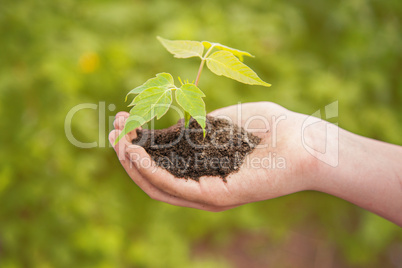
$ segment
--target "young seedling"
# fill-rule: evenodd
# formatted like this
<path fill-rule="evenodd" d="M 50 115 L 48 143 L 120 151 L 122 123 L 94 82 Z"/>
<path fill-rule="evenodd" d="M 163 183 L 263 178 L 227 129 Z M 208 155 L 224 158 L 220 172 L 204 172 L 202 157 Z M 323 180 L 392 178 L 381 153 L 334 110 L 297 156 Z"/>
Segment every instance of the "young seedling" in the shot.
<path fill-rule="evenodd" d="M 181 85 L 180 87 L 175 86 L 173 76 L 168 73 L 160 73 L 147 81 L 142 85 L 133 89 L 127 94 L 126 98 L 132 94 L 138 94 L 133 100 L 129 106 L 133 106 L 127 119 L 124 129 L 116 140 L 115 144 L 128 133 L 155 118 L 159 119 L 167 112 L 172 102 L 173 91 L 175 91 L 175 97 L 177 102 L 184 111 L 185 126 L 188 127 L 189 121 L 192 116 L 201 127 L 205 136 L 206 115 L 205 104 L 202 98 L 206 96 L 198 87 L 199 80 L 205 63 L 208 68 L 218 76 L 222 75 L 246 84 L 255 85 L 259 85 L 268 87 L 272 85 L 261 80 L 253 70 L 243 63 L 243 56 L 254 57 L 250 53 L 219 44 L 206 41 L 169 40 L 159 37 L 157 37 L 164 47 L 177 58 L 181 58 L 200 57 L 201 63 L 195 81 L 191 84 L 187 79 L 183 82 L 179 78 Z"/>

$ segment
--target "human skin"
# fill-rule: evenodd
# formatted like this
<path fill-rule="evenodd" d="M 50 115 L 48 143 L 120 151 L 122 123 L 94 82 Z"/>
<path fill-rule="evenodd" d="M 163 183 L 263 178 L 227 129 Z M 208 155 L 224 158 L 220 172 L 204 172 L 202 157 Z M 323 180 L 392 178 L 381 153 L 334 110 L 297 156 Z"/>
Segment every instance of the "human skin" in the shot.
<path fill-rule="evenodd" d="M 305 190 L 319 191 L 339 197 L 377 214 L 397 224 L 402 226 L 402 147 L 355 135 L 323 120 L 315 119 L 313 124 L 305 125 L 312 117 L 290 111 L 276 104 L 268 102 L 258 102 L 232 106 L 213 111 L 209 115 L 223 117 L 243 126 L 247 130 L 261 138 L 260 146 L 247 156 L 239 171 L 228 176 L 226 183 L 219 177 L 202 177 L 197 181 L 176 178 L 166 170 L 155 166 L 150 157 L 142 147 L 130 143 L 136 136 L 136 132 L 132 131 L 117 143 L 114 147 L 121 163 L 128 174 L 137 185 L 152 198 L 169 204 L 218 212 L 249 203 L 278 197 Z M 116 115 L 115 128 L 108 136 L 112 145 L 121 131 L 129 114 L 125 112 L 121 112 Z M 272 158 L 269 163 L 267 157 Z"/>

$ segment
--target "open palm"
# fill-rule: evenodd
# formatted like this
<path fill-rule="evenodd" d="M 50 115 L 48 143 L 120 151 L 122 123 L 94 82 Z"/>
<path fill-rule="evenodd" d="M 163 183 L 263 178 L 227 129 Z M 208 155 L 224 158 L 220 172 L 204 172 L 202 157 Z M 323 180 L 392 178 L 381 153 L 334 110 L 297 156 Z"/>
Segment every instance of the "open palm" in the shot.
<path fill-rule="evenodd" d="M 221 211 L 252 202 L 269 199 L 303 190 L 308 189 L 310 176 L 309 168 L 314 162 L 314 158 L 304 149 L 301 139 L 302 124 L 306 116 L 289 111 L 282 107 L 273 103 L 265 102 L 260 102 L 231 106 L 216 110 L 208 115 L 229 119 L 261 138 L 260 144 L 252 153 L 247 156 L 238 172 L 228 175 L 226 183 L 219 177 L 203 176 L 198 181 L 177 178 L 164 169 L 155 166 L 151 158 L 142 147 L 131 144 L 131 140 L 136 137 L 135 131 L 130 132 L 125 139 L 121 139 L 114 147 L 121 163 L 134 182 L 153 199 L 180 206 L 190 207 L 212 211 Z M 112 145 L 123 128 L 129 113 L 121 112 L 116 115 L 115 125 L 116 129 L 111 132 L 109 138 Z"/>

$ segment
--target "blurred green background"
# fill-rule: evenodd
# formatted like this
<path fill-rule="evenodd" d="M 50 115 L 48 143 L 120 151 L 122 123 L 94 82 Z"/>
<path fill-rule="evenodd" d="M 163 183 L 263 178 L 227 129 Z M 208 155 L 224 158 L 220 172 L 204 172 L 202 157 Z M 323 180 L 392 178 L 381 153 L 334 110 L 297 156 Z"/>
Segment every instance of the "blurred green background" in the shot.
<path fill-rule="evenodd" d="M 261 0 L 155 1 L 75 1 L 71 0 L 35 1 L 2 0 L 0 6 L 0 229 L 0 267 L 314 267 L 402 267 L 402 233 L 399 227 L 340 199 L 316 192 L 304 192 L 268 201 L 247 205 L 221 213 L 212 213 L 173 206 L 152 200 L 135 185 L 125 173 L 107 139 L 115 112 L 127 109 L 124 99 L 126 93 L 157 73 L 166 71 L 186 79 L 194 79 L 198 66 L 198 59 L 176 60 L 155 40 L 157 35 L 170 39 L 210 40 L 251 52 L 257 58 L 245 60 L 264 80 L 273 84 L 271 88 L 247 86 L 223 77 L 215 77 L 208 71 L 204 72 L 199 86 L 206 92 L 207 111 L 236 103 L 265 100 L 275 102 L 294 111 L 311 114 L 338 99 L 339 103 L 339 126 L 356 133 L 391 143 L 402 144 L 402 0 L 298 1 Z M 87 108 L 76 113 L 72 120 L 72 133 L 81 142 L 97 142 L 97 147 L 84 149 L 72 145 L 66 137 L 64 125 L 67 112 L 82 103 L 92 104 L 94 109 Z M 166 128 L 178 119 L 171 114 L 156 124 Z M 99 126 L 98 121 L 104 119 L 106 125 Z"/>

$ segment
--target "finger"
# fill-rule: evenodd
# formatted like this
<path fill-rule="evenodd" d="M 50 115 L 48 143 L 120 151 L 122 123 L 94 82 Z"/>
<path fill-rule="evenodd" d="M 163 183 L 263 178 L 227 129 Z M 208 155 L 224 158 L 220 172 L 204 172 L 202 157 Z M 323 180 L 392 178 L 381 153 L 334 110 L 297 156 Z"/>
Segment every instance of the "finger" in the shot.
<path fill-rule="evenodd" d="M 119 157 L 121 163 L 127 173 L 138 186 L 153 199 L 164 202 L 174 205 L 185 207 L 187 207 L 216 212 L 228 209 L 233 207 L 223 208 L 219 208 L 215 207 L 184 200 L 173 195 L 167 193 L 159 189 L 153 185 L 140 174 L 137 169 L 129 159 L 125 152 L 124 155 Z M 118 142 L 114 148 L 117 154 L 125 151 L 124 149 L 132 145 L 123 139 Z M 109 138 L 111 144 L 114 144 L 114 140 L 118 137 L 119 131 L 115 130 L 110 133 Z"/>
<path fill-rule="evenodd" d="M 129 113 L 125 112 L 118 112 L 115 117 L 114 123 L 114 128 L 117 129 L 122 130 L 124 128 L 125 122 L 129 115 Z"/>
<path fill-rule="evenodd" d="M 116 130 L 123 130 L 127 119 L 129 117 L 129 113 L 125 112 L 119 112 L 118 114 L 117 112 L 114 122 L 114 126 Z M 134 139 L 137 138 L 137 129 L 139 130 L 143 129 L 140 127 L 134 130 L 133 130 L 126 134 L 126 140 L 130 142 Z"/>

